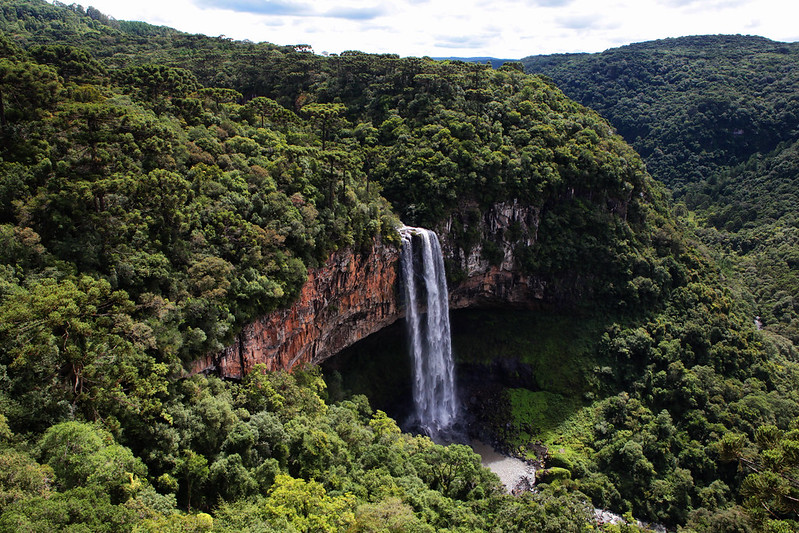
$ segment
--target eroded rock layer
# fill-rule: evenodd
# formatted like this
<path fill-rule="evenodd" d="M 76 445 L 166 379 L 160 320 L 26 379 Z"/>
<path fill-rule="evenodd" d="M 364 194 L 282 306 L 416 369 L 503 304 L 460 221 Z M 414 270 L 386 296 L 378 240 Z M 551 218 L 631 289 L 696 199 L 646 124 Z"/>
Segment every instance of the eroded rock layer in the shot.
<path fill-rule="evenodd" d="M 466 206 L 452 215 L 441 233 L 443 254 L 463 272 L 463 280 L 450 286 L 450 309 L 456 309 L 502 305 L 509 305 L 517 307 L 532 307 L 545 298 L 545 284 L 541 279 L 523 274 L 519 269 L 513 253 L 517 246 L 531 246 L 536 242 L 540 212 L 538 208 L 524 205 L 515 201 L 499 203 L 481 213 L 476 206 Z M 461 232 L 471 234 L 474 242 L 467 250 L 458 246 L 453 236 L 455 226 L 459 227 Z M 490 245 L 494 250 L 495 260 L 491 261 L 483 248 Z"/>

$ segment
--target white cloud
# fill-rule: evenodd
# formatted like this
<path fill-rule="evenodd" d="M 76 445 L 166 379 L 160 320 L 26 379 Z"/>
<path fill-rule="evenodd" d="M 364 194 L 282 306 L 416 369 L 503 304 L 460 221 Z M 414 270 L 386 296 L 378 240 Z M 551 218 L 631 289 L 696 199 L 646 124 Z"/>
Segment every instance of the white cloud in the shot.
<path fill-rule="evenodd" d="M 332 0 L 324 2 L 305 0 L 91 0 L 91 5 L 116 19 L 143 20 L 155 24 L 171 26 L 183 31 L 282 44 L 309 43 L 318 51 L 338 52 L 352 50 L 422 56 L 483 55 L 516 59 L 531 54 L 582 51 L 594 52 L 632 42 L 688 35 L 727 33 L 759 34 L 775 40 L 796 41 L 799 34 L 794 22 L 799 14 L 799 5 L 781 0 L 462 0 Z"/>

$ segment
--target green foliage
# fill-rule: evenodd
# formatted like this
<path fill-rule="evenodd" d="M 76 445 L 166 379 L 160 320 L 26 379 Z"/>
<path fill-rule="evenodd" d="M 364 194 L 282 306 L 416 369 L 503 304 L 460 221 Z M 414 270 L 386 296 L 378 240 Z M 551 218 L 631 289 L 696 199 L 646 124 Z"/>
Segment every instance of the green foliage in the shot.
<path fill-rule="evenodd" d="M 146 340 L 141 338 L 147 331 L 144 326 L 135 322 L 130 315 L 134 308 L 124 291 L 113 291 L 107 281 L 87 278 L 58 281 L 48 278 L 35 281 L 25 288 L 21 287 L 4 299 L 0 314 L 0 331 L 2 363 L 12 370 L 11 378 L 3 383 L 3 390 L 15 400 L 11 412 L 16 424 L 22 420 L 35 425 L 62 417 L 70 406 L 79 408 L 92 419 L 100 412 L 122 416 L 132 411 L 147 414 L 159 408 L 158 394 L 165 386 L 164 376 L 166 369 L 145 353 Z"/>
<path fill-rule="evenodd" d="M 38 113 L 53 105 L 59 86 L 57 77 L 51 68 L 30 61 L 20 62 L 2 58 L 0 62 L 0 125 L 4 129 L 3 138 L 5 142 L 9 134 L 8 128 L 11 124 L 37 117 Z"/>
<path fill-rule="evenodd" d="M 52 468 L 55 475 L 55 481 L 60 489 L 70 489 L 85 486 L 91 486 L 110 496 L 115 503 L 123 502 L 133 490 L 139 478 L 144 478 L 147 473 L 146 467 L 132 453 L 128 448 L 113 443 L 113 439 L 110 434 L 88 424 L 77 422 L 64 422 L 50 427 L 44 434 L 38 444 L 42 461 Z"/>
<path fill-rule="evenodd" d="M 497 526 L 500 531 L 515 532 L 569 532 L 574 533 L 592 531 L 594 527 L 589 518 L 594 510 L 583 500 L 572 498 L 567 490 L 561 487 L 545 486 L 535 494 L 527 494 L 508 502 L 497 511 Z"/>
<path fill-rule="evenodd" d="M 546 438 L 548 432 L 556 429 L 559 422 L 567 418 L 574 410 L 573 400 L 560 395 L 544 391 L 533 392 L 526 389 L 507 389 L 510 416 L 514 423 L 508 430 L 506 440 L 520 444 L 525 444 L 530 441 L 533 435 Z"/>
<path fill-rule="evenodd" d="M 669 214 L 667 195 L 646 173 L 643 162 L 599 115 L 566 98 L 547 78 L 523 75 L 515 64 L 496 71 L 481 65 L 349 52 L 325 58 L 284 47 L 189 35 L 140 23 L 114 21 L 93 8 L 15 0 L 0 5 L 0 27 L 15 40 L 0 39 L 0 464 L 0 530 L 296 531 L 589 531 L 592 504 L 699 531 L 789 528 L 796 522 L 792 422 L 799 414 L 799 372 L 791 344 L 753 331 L 750 314 Z M 493 424 L 507 428 L 506 443 L 528 453 L 537 439 L 552 447 L 538 492 L 517 498 L 500 493 L 497 480 L 465 445 L 444 446 L 402 433 L 393 420 L 358 396 L 329 405 L 319 372 L 268 373 L 258 368 L 239 383 L 186 374 L 185 365 L 224 348 L 243 325 L 294 300 L 311 269 L 339 248 L 367 249 L 378 238 L 395 243 L 399 216 L 408 223 L 451 228 L 451 254 L 501 264 L 508 249 L 518 270 L 541 290 L 542 310 L 552 315 L 518 315 L 504 332 L 490 320 L 467 336 L 459 361 L 489 368 L 503 343 L 515 353 L 503 356 L 512 390 L 501 396 Z M 739 53 L 770 88 L 767 117 L 749 104 L 765 100 L 750 92 L 738 70 L 716 65 L 722 53 L 710 51 L 700 58 L 725 88 L 705 87 L 699 100 L 682 88 L 695 83 L 692 41 L 668 41 L 661 52 L 644 45 L 604 54 L 612 66 L 594 73 L 610 88 L 600 92 L 633 126 L 618 129 L 642 150 L 650 169 L 665 180 L 680 184 L 788 141 L 795 104 L 787 61 L 794 51 L 755 39 L 703 38 L 748 44 Z M 778 164 L 754 162 L 685 195 L 711 227 L 705 239 L 735 240 L 767 279 L 757 294 L 761 315 L 772 332 L 793 334 L 791 199 L 789 185 L 780 186 L 779 205 L 759 213 L 729 186 L 745 175 L 763 204 L 770 197 L 757 175 L 787 184 L 792 162 L 788 148 Z M 488 207 L 517 206 L 533 214 L 496 236 L 480 232 Z M 621 63 L 627 52 L 668 61 L 662 72 Z M 651 75 L 665 90 L 630 102 L 626 95 Z M 769 248 L 757 248 L 763 233 L 746 224 L 776 219 Z M 716 196 L 738 201 L 734 209 L 718 208 Z M 596 104 L 615 124 L 618 116 Z M 464 266 L 451 262 L 455 277 Z"/>
<path fill-rule="evenodd" d="M 21 501 L 7 508 L 0 518 L 0 531 L 11 532 L 23 530 L 39 532 L 50 531 L 89 531 L 101 533 L 112 533 L 122 531 L 131 531 L 133 525 L 137 520 L 135 512 L 128 507 L 112 504 L 108 495 L 93 488 L 76 488 L 68 491 L 53 494 L 48 497 L 39 496 Z"/>
<path fill-rule="evenodd" d="M 697 232 L 703 241 L 712 246 L 730 278 L 737 278 L 750 302 L 751 313 L 768 329 L 797 342 L 799 323 L 791 295 L 797 291 L 795 218 L 796 134 L 794 126 L 799 107 L 795 94 L 797 50 L 795 44 L 775 42 L 759 37 L 729 36 L 701 36 L 640 43 L 596 54 L 570 54 L 559 56 L 533 56 L 523 60 L 528 71 L 543 73 L 553 78 L 567 94 L 602 113 L 642 155 L 649 171 L 674 189 L 697 214 Z"/>
<path fill-rule="evenodd" d="M 757 428 L 754 435 L 754 447 L 726 446 L 725 460 L 737 460 L 741 469 L 746 475 L 741 488 L 744 504 L 751 512 L 756 521 L 764 525 L 766 530 L 795 527 L 799 516 L 797 471 L 799 467 L 799 430 L 795 429 L 799 420 L 795 418 L 787 432 L 772 425 L 764 425 Z"/>
<path fill-rule="evenodd" d="M 14 450 L 3 450 L 0 454 L 0 501 L 0 512 L 14 502 L 38 496 L 46 496 L 50 494 L 53 482 L 53 470 L 37 463 L 28 455 Z"/>
<path fill-rule="evenodd" d="M 32 47 L 29 52 L 39 63 L 54 66 L 65 84 L 71 82 L 78 83 L 93 82 L 106 73 L 104 67 L 85 50 L 65 45 L 40 45 Z"/>
<path fill-rule="evenodd" d="M 553 56 L 531 56 L 522 60 L 527 72 L 544 74 L 550 77 L 571 97 L 604 115 L 643 157 L 652 175 L 675 188 L 710 177 L 718 171 L 744 162 L 755 153 L 768 153 L 783 141 L 794 140 L 793 124 L 799 110 L 799 101 L 795 96 L 797 77 L 794 67 L 798 51 L 794 44 L 775 42 L 761 37 L 720 35 L 676 38 L 634 44 L 596 54 L 568 54 Z"/>
<path fill-rule="evenodd" d="M 757 315 L 762 326 L 769 331 L 780 334 L 795 343 L 799 341 L 799 317 L 791 296 L 799 289 L 795 259 L 799 243 L 797 239 L 795 211 L 797 192 L 793 183 L 799 171 L 796 165 L 798 145 L 794 143 L 779 147 L 774 153 L 754 157 L 748 162 L 697 184 L 687 190 L 684 198 L 687 205 L 696 210 L 700 226 L 697 231 L 701 238 L 715 249 L 723 261 L 751 295 L 753 314 Z"/>
<path fill-rule="evenodd" d="M 268 99 L 258 125 L 243 110 L 241 93 L 228 87 L 203 87 L 191 71 L 155 62 L 120 66 L 106 60 L 97 51 L 112 42 L 136 48 L 140 40 L 98 14 L 35 2 L 4 9 L 0 24 L 25 33 L 55 23 L 61 33 L 53 40 L 41 38 L 25 52 L 8 43 L 0 67 L 0 115 L 3 121 L 0 220 L 3 270 L 0 362 L 13 372 L 1 387 L 10 397 L 10 424 L 33 424 L 40 429 L 78 410 L 91 419 L 113 418 L 135 424 L 159 417 L 167 377 L 180 374 L 180 365 L 207 353 L 221 350 L 243 324 L 294 299 L 305 279 L 307 270 L 340 246 L 367 246 L 379 235 L 392 240 L 396 220 L 376 187 L 365 182 L 358 153 L 343 156 L 347 137 L 320 132 L 323 145 L 329 140 L 336 146 L 316 147 L 316 123 L 306 122 Z M 175 32 L 154 32 L 162 38 L 175 37 Z M 264 114 L 268 112 L 272 123 L 265 129 Z"/>

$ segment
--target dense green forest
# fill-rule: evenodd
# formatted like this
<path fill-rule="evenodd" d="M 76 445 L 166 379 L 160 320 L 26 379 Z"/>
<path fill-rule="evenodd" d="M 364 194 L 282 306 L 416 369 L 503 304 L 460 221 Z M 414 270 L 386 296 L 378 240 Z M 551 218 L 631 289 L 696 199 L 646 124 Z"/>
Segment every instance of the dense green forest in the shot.
<path fill-rule="evenodd" d="M 527 71 L 549 75 L 570 97 L 601 112 L 642 155 L 652 175 L 669 185 L 683 204 L 692 211 L 692 224 L 699 238 L 714 250 L 731 283 L 739 285 L 763 328 L 799 342 L 796 260 L 799 249 L 796 238 L 797 148 L 799 133 L 799 49 L 795 43 L 780 43 L 757 37 L 733 36 L 700 36 L 639 43 L 596 54 L 533 56 L 523 60 Z"/>
<path fill-rule="evenodd" d="M 789 531 L 798 527 L 799 371 L 791 341 L 772 332 L 755 332 L 749 304 L 724 285 L 723 271 L 685 234 L 662 187 L 649 177 L 640 158 L 599 115 L 565 97 L 549 79 L 523 74 L 516 64 L 493 70 L 487 65 L 349 52 L 325 59 L 295 47 L 239 42 L 110 19 L 92 8 L 16 0 L 0 3 L 0 465 L 0 531 L 591 531 L 594 506 L 693 531 Z M 184 377 L 187 363 L 224 346 L 244 324 L 293 300 L 311 268 L 339 248 L 367 249 L 375 238 L 398 246 L 398 220 L 433 227 L 474 216 L 474 209 L 516 199 L 541 211 L 537 242 L 513 249 L 518 268 L 548 282 L 542 317 L 513 324 L 516 331 L 549 331 L 540 345 L 520 334 L 527 351 L 517 357 L 540 364 L 535 383 L 503 390 L 485 423 L 506 446 L 526 455 L 542 440 L 551 451 L 536 491 L 517 497 L 505 494 L 471 449 L 406 434 L 362 396 L 333 397 L 316 369 L 286 373 L 253 372 L 237 383 L 210 376 Z M 453 224 L 453 237 L 464 250 L 476 244 L 466 225 Z M 574 374 L 546 372 L 561 357 L 574 363 Z M 463 358 L 503 357 L 479 349 Z M 637 526 L 604 526 L 607 531 L 635 531 Z M 463 274 L 450 264 L 452 281 Z"/>
<path fill-rule="evenodd" d="M 703 180 L 720 171 L 746 162 L 752 155 L 769 153 L 782 143 L 797 140 L 799 119 L 799 72 L 796 67 L 799 56 L 799 44 L 770 41 L 761 37 L 719 35 L 675 38 L 633 44 L 596 54 L 569 54 L 526 57 L 522 61 L 527 72 L 544 74 L 552 78 L 568 96 L 597 111 L 609 120 L 618 131 L 643 157 L 651 174 L 678 192 L 687 184 Z"/>

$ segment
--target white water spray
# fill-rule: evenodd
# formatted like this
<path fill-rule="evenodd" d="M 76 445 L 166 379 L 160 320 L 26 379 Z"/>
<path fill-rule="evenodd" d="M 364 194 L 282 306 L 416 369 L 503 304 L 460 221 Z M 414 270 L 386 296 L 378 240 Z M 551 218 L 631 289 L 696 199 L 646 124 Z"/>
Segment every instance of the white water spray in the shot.
<path fill-rule="evenodd" d="M 437 236 L 434 232 L 422 228 L 402 227 L 400 231 L 402 242 L 401 266 L 405 291 L 406 317 L 411 355 L 413 362 L 413 396 L 417 419 L 414 423 L 425 433 L 434 438 L 447 437 L 458 417 L 458 403 L 455 389 L 449 318 L 448 295 L 443 259 Z"/>

